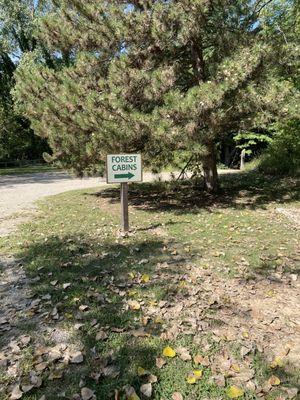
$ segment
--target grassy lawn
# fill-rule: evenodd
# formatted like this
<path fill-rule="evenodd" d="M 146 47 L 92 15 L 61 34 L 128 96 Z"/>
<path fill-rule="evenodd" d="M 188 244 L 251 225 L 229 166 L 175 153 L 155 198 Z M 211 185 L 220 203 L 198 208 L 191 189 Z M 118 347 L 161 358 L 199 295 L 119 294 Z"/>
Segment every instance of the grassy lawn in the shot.
<path fill-rule="evenodd" d="M 219 196 L 206 195 L 189 183 L 155 183 L 130 186 L 130 218 L 132 231 L 128 237 L 118 236 L 119 218 L 119 190 L 113 186 L 99 192 L 95 190 L 75 191 L 55 196 L 40 202 L 38 218 L 23 226 L 14 237 L 0 239 L 0 252 L 22 261 L 31 280 L 31 306 L 12 315 L 10 329 L 1 335 L 0 363 L 11 340 L 20 341 L 23 335 L 29 335 L 31 339 L 10 357 L 6 366 L 0 367 L 0 400 L 8 399 L 16 382 L 24 392 L 22 399 L 32 400 L 65 398 L 70 399 L 93 398 L 87 388 L 93 391 L 97 399 L 146 399 L 145 392 L 152 390 L 151 398 L 155 400 L 180 400 L 244 398 L 250 400 L 299 398 L 296 389 L 300 387 L 300 371 L 289 355 L 295 355 L 297 340 L 295 326 L 284 323 L 288 317 L 279 305 L 296 300 L 300 287 L 293 286 L 300 272 L 299 232 L 276 207 L 300 207 L 300 188 L 297 180 L 265 178 L 251 174 L 222 177 L 223 193 Z M 285 342 L 290 334 L 295 341 L 287 351 Z M 274 321 L 283 325 L 273 328 Z"/>
<path fill-rule="evenodd" d="M 29 173 L 46 172 L 56 171 L 59 169 L 51 165 L 45 164 L 40 164 L 38 165 L 26 166 L 22 167 L 18 167 L 0 168 L 0 176 L 7 175 L 14 175 L 25 174 Z"/>

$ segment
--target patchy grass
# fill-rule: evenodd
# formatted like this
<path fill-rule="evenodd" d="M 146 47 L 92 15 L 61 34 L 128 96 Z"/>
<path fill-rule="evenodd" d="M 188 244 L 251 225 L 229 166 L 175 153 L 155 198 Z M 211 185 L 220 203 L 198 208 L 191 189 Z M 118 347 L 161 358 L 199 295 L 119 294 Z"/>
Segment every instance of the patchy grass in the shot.
<path fill-rule="evenodd" d="M 32 300 L 41 299 L 41 305 L 36 308 L 18 311 L 12 318 L 12 329 L 4 334 L 1 343 L 2 350 L 7 354 L 7 346 L 13 335 L 18 342 L 21 334 L 31 335 L 30 345 L 14 356 L 19 369 L 15 379 L 0 369 L 0 381 L 4 387 L 1 399 L 7 399 L 12 381 L 28 382 L 30 371 L 35 370 L 37 363 L 46 362 L 47 366 L 42 374 L 43 384 L 27 393 L 21 398 L 35 400 L 45 394 L 47 399 L 71 398 L 85 386 L 95 391 L 97 399 L 126 399 L 123 388 L 127 384 L 133 386 L 140 397 L 140 387 L 150 377 L 138 375 L 139 366 L 158 377 L 158 382 L 153 384 L 152 400 L 170 400 L 174 392 L 180 392 L 184 399 L 227 399 L 227 389 L 234 384 L 244 389 L 244 399 L 275 399 L 286 395 L 286 389 L 299 387 L 299 371 L 286 359 L 284 368 L 271 368 L 272 353 L 271 342 L 282 341 L 281 336 L 265 328 L 269 322 L 262 321 L 262 326 L 256 331 L 249 309 L 249 298 L 259 299 L 276 313 L 276 302 L 296 295 L 297 290 L 290 286 L 290 277 L 299 275 L 299 232 L 281 215 L 276 212 L 277 204 L 287 204 L 299 207 L 299 182 L 295 180 L 283 180 L 267 179 L 251 173 L 223 178 L 223 192 L 218 196 L 207 195 L 187 182 L 132 185 L 130 189 L 130 217 L 132 232 L 128 237 L 118 236 L 119 218 L 119 190 L 113 187 L 97 192 L 93 190 L 75 191 L 52 197 L 40 203 L 40 212 L 37 218 L 24 226 L 14 237 L 1 239 L 2 254 L 12 254 L 23 262 L 31 280 Z M 48 353 L 58 343 L 81 350 L 85 360 L 76 366 L 67 362 L 49 360 Z M 156 358 L 161 356 L 166 345 L 176 349 L 183 347 L 194 357 L 199 354 L 208 359 L 197 367 L 193 359 L 184 361 L 178 356 L 167 360 L 162 368 L 156 367 Z M 203 370 L 203 376 L 194 384 L 187 384 L 186 377 L 194 368 Z M 266 388 L 266 382 L 275 373 L 281 380 L 280 386 Z M 281 280 L 274 285 L 268 278 L 281 271 Z M 47 354 L 38 356 L 36 350 L 41 344 L 48 347 Z M 96 335 L 102 329 L 106 338 L 96 341 Z M 137 310 L 130 309 L 132 304 L 138 304 Z M 241 379 L 242 372 L 251 377 Z M 219 380 L 224 377 L 225 387 Z M 64 289 L 66 282 L 71 285 Z"/>
<path fill-rule="evenodd" d="M 0 176 L 7 175 L 13 175 L 28 174 L 42 172 L 48 172 L 60 170 L 56 167 L 48 164 L 40 164 L 38 165 L 32 165 L 21 167 L 16 167 L 0 168 Z"/>

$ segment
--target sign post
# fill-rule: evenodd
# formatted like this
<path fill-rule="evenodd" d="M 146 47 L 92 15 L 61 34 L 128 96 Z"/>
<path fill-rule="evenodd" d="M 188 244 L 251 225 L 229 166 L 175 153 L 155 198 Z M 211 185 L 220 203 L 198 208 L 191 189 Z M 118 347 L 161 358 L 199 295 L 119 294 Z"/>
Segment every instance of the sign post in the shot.
<path fill-rule="evenodd" d="M 128 199 L 128 182 L 142 182 L 142 171 L 141 154 L 117 154 L 115 155 L 107 155 L 107 170 L 106 168 L 107 176 L 107 183 L 121 183 L 121 226 L 124 233 L 129 231 Z"/>
<path fill-rule="evenodd" d="M 124 232 L 128 232 L 129 230 L 129 224 L 128 205 L 128 183 L 121 183 L 121 225 L 122 229 Z"/>

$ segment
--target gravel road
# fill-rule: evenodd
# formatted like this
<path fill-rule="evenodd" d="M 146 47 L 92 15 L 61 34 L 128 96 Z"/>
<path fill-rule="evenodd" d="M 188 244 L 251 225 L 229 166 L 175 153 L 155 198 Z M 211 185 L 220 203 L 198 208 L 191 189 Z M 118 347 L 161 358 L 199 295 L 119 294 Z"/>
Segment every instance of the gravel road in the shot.
<path fill-rule="evenodd" d="M 15 227 L 19 223 L 28 219 L 28 210 L 35 209 L 35 201 L 43 197 L 57 194 L 71 190 L 97 187 L 106 185 L 104 178 L 86 178 L 80 179 L 72 177 L 66 173 L 62 172 L 46 172 L 44 173 L 38 173 L 18 175 L 12 175 L 0 176 L 0 236 L 9 234 Z M 170 178 L 170 174 L 165 174 L 155 175 L 148 173 L 144 173 L 144 181 L 150 181 L 158 178 L 165 179 Z"/>

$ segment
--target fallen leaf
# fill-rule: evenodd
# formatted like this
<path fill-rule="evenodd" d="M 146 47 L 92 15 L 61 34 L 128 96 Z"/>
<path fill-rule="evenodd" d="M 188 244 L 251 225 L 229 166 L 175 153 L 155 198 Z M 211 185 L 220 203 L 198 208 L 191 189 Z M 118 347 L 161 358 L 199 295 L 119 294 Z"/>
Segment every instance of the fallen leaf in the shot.
<path fill-rule="evenodd" d="M 178 348 L 177 347 L 176 351 L 178 354 L 181 360 L 186 361 L 190 361 L 192 358 L 189 352 L 186 348 L 182 347 Z"/>
<path fill-rule="evenodd" d="M 225 387 L 226 383 L 224 375 L 220 374 L 216 374 L 218 375 L 214 375 L 213 378 L 214 382 L 220 387 Z"/>
<path fill-rule="evenodd" d="M 88 310 L 89 310 L 89 306 L 87 305 L 80 305 L 79 308 L 79 310 L 84 312 Z"/>
<path fill-rule="evenodd" d="M 294 387 L 295 388 L 283 388 L 283 389 L 287 394 L 289 399 L 293 399 L 296 398 L 296 397 L 298 393 L 298 389 Z"/>
<path fill-rule="evenodd" d="M 147 371 L 143 368 L 139 366 L 137 369 L 138 376 L 141 377 L 147 375 Z"/>
<path fill-rule="evenodd" d="M 30 342 L 31 341 L 31 337 L 27 335 L 23 335 L 20 337 L 20 341 L 23 346 L 27 346 Z"/>
<path fill-rule="evenodd" d="M 197 380 L 195 376 L 193 375 L 191 375 L 187 377 L 186 380 L 188 384 L 195 384 Z"/>
<path fill-rule="evenodd" d="M 183 398 L 182 394 L 178 392 L 174 392 L 172 395 L 172 400 L 183 400 Z"/>
<path fill-rule="evenodd" d="M 281 381 L 280 380 L 277 376 L 273 375 L 269 378 L 268 383 L 272 386 L 276 386 L 280 385 Z"/>
<path fill-rule="evenodd" d="M 45 370 L 48 366 L 48 363 L 46 362 L 42 362 L 40 363 L 35 365 L 35 367 L 36 371 L 41 372 Z"/>
<path fill-rule="evenodd" d="M 168 346 L 164 348 L 163 353 L 164 356 L 170 358 L 174 358 L 176 355 L 176 353 L 174 349 L 169 346 Z"/>
<path fill-rule="evenodd" d="M 48 380 L 52 381 L 54 380 L 61 379 L 63 375 L 63 372 L 60 370 L 56 370 L 52 371 L 48 377 Z"/>
<path fill-rule="evenodd" d="M 240 372 L 240 368 L 238 364 L 233 364 L 232 363 L 231 368 L 234 372 L 239 373 Z"/>
<path fill-rule="evenodd" d="M 152 374 L 149 374 L 147 378 L 147 381 L 150 383 L 156 383 L 158 380 L 157 376 Z"/>
<path fill-rule="evenodd" d="M 141 265 L 146 264 L 150 261 L 147 259 L 142 259 L 141 262 L 140 260 L 138 264 Z"/>
<path fill-rule="evenodd" d="M 140 400 L 140 397 L 136 394 L 135 390 L 132 386 L 126 385 L 124 388 L 125 393 L 126 397 L 127 400 Z"/>
<path fill-rule="evenodd" d="M 152 395 L 152 385 L 151 383 L 147 383 L 142 385 L 141 384 L 140 390 L 143 395 L 148 398 L 150 398 Z"/>
<path fill-rule="evenodd" d="M 201 378 L 203 374 L 202 370 L 193 370 L 193 375 L 197 378 L 195 379 L 199 379 Z"/>
<path fill-rule="evenodd" d="M 89 400 L 93 398 L 94 394 L 94 392 L 90 389 L 86 387 L 85 387 L 81 389 L 81 394 L 82 400 Z"/>
<path fill-rule="evenodd" d="M 10 400 L 16 400 L 21 398 L 23 394 L 23 393 L 20 389 L 19 385 L 16 385 L 13 389 L 11 393 Z"/>
<path fill-rule="evenodd" d="M 235 399 L 244 396 L 244 391 L 240 388 L 236 386 L 230 386 L 228 390 L 227 389 L 227 394 L 230 399 Z"/>
<path fill-rule="evenodd" d="M 143 276 L 142 274 L 141 281 L 141 282 L 146 283 L 148 283 L 150 280 L 150 276 L 148 274 L 144 274 Z"/>
<path fill-rule="evenodd" d="M 105 340 L 108 339 L 108 336 L 106 332 L 102 330 L 100 330 L 96 335 L 96 339 L 97 341 L 101 340 Z"/>
<path fill-rule="evenodd" d="M 144 328 L 138 328 L 140 329 L 130 331 L 129 333 L 133 336 L 136 337 L 149 337 L 150 335 L 150 334 L 146 332 Z"/>
<path fill-rule="evenodd" d="M 128 301 L 128 304 L 131 310 L 140 310 L 141 306 L 139 302 L 135 300 L 132 300 Z"/>
<path fill-rule="evenodd" d="M 102 372 L 105 377 L 115 378 L 120 374 L 120 370 L 118 366 L 114 365 L 110 365 L 102 369 Z"/>
<path fill-rule="evenodd" d="M 71 283 L 64 283 L 63 285 L 63 289 L 66 289 L 70 287 L 71 285 Z"/>
<path fill-rule="evenodd" d="M 203 357 L 202 355 L 198 354 L 199 355 L 194 356 L 193 360 L 195 365 L 198 365 L 202 363 Z"/>
<path fill-rule="evenodd" d="M 72 353 L 70 353 L 70 362 L 74 364 L 78 364 L 83 362 L 84 358 L 82 352 L 80 351 L 76 351 Z"/>
<path fill-rule="evenodd" d="M 34 388 L 34 385 L 22 385 L 22 390 L 24 393 L 28 393 L 30 391 Z"/>
<path fill-rule="evenodd" d="M 284 365 L 283 361 L 281 357 L 278 356 L 274 358 L 270 365 L 271 368 L 273 369 L 278 368 L 276 367 L 282 368 Z"/>
<path fill-rule="evenodd" d="M 156 364 L 157 368 L 161 369 L 166 363 L 166 361 L 162 358 L 156 358 Z"/>

